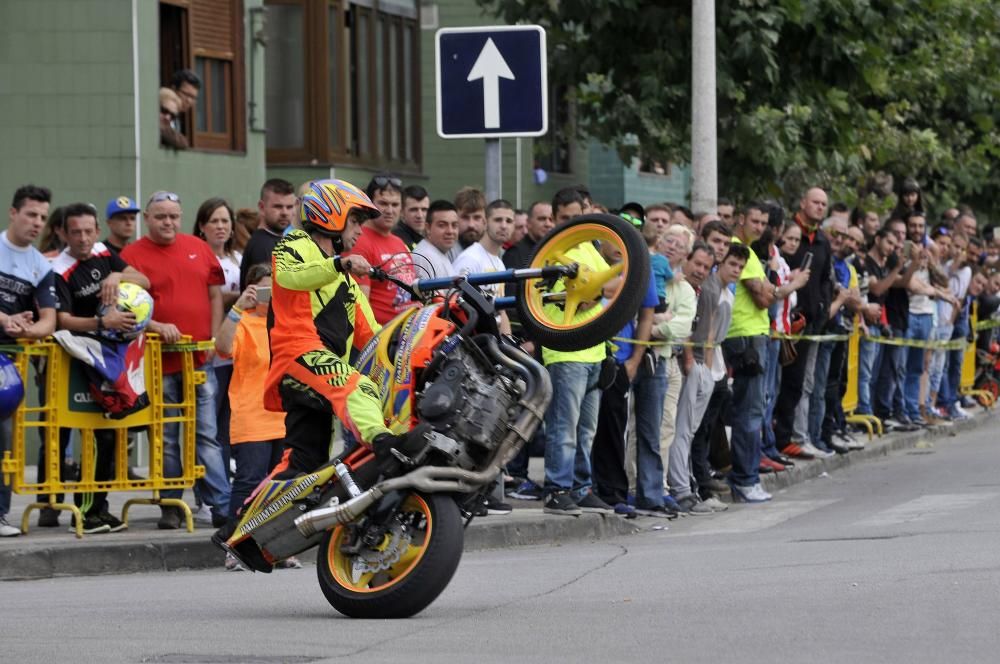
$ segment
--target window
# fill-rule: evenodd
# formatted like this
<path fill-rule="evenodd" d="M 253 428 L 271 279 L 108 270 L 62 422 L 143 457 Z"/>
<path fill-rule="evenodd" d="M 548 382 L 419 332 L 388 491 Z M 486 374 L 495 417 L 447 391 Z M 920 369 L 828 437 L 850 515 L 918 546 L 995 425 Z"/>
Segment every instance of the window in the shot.
<path fill-rule="evenodd" d="M 180 69 L 191 69 L 201 80 L 201 88 L 195 106 L 181 117 L 181 127 L 193 149 L 239 151 L 245 148 L 244 90 L 243 69 L 243 0 L 160 0 L 160 67 L 162 85 L 169 86 L 174 73 Z"/>
<path fill-rule="evenodd" d="M 266 37 L 268 162 L 273 163 L 322 163 L 343 162 L 411 170 L 419 165 L 420 140 L 419 93 L 420 88 L 419 19 L 417 0 L 267 0 Z"/>
<path fill-rule="evenodd" d="M 568 95 L 566 86 L 554 86 L 550 89 L 548 109 L 549 118 L 548 123 L 549 130 L 546 135 L 534 139 L 534 151 L 538 166 L 549 172 L 560 173 L 571 173 L 571 138 L 573 130 L 571 113 L 572 103 Z"/>

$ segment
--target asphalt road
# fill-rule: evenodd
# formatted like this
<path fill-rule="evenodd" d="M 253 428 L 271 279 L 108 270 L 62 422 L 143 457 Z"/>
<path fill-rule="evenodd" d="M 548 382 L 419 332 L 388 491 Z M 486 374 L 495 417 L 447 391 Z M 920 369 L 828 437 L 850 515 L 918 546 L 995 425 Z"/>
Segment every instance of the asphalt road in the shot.
<path fill-rule="evenodd" d="M 769 505 L 735 507 L 725 514 L 667 522 L 644 520 L 645 533 L 613 540 L 469 553 L 447 591 L 422 615 L 406 621 L 352 621 L 333 613 L 317 587 L 314 567 L 265 575 L 204 571 L 8 582 L 0 586 L 0 662 L 163 662 L 174 663 L 363 661 L 452 662 L 990 662 L 1000 653 L 1000 476 L 1000 447 L 988 427 L 854 467 L 780 492 Z"/>

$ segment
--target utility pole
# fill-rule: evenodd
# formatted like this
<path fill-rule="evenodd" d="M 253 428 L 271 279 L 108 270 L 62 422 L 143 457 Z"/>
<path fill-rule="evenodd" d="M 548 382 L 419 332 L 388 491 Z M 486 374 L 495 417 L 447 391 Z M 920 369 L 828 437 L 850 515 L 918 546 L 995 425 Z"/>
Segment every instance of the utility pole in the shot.
<path fill-rule="evenodd" d="M 691 195 L 691 206 L 693 210 L 715 210 L 717 206 L 718 190 L 716 81 L 715 0 L 692 0 L 692 143 L 691 166 L 692 172 Z"/>

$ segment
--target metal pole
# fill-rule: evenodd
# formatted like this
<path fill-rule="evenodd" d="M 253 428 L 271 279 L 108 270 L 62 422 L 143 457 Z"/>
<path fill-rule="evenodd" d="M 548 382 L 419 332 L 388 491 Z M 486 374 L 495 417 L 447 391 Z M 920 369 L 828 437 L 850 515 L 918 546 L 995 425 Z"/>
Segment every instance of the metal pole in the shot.
<path fill-rule="evenodd" d="M 716 75 L 715 0 L 692 0 L 692 106 L 691 207 L 695 210 L 715 210 L 717 206 L 718 190 L 716 93 Z"/>
<path fill-rule="evenodd" d="M 501 159 L 500 144 L 500 138 L 490 138 L 485 140 L 485 191 L 487 203 L 500 198 Z"/>

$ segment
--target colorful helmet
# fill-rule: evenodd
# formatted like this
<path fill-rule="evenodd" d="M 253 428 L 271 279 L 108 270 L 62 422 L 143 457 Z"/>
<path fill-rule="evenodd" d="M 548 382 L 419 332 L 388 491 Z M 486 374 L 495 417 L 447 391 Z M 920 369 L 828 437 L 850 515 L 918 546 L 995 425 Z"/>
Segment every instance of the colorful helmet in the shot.
<path fill-rule="evenodd" d="M 7 355 L 0 353 L 0 420 L 6 419 L 12 415 L 20 404 L 24 395 L 24 386 L 19 372 L 11 360 Z"/>
<path fill-rule="evenodd" d="M 364 192 L 354 185 L 342 180 L 319 180 L 310 183 L 308 189 L 302 199 L 300 208 L 301 222 L 305 230 L 312 229 L 327 233 L 340 233 L 345 229 L 348 217 L 353 210 L 358 210 L 364 214 L 366 218 L 374 218 L 380 216 L 381 212 Z"/>

